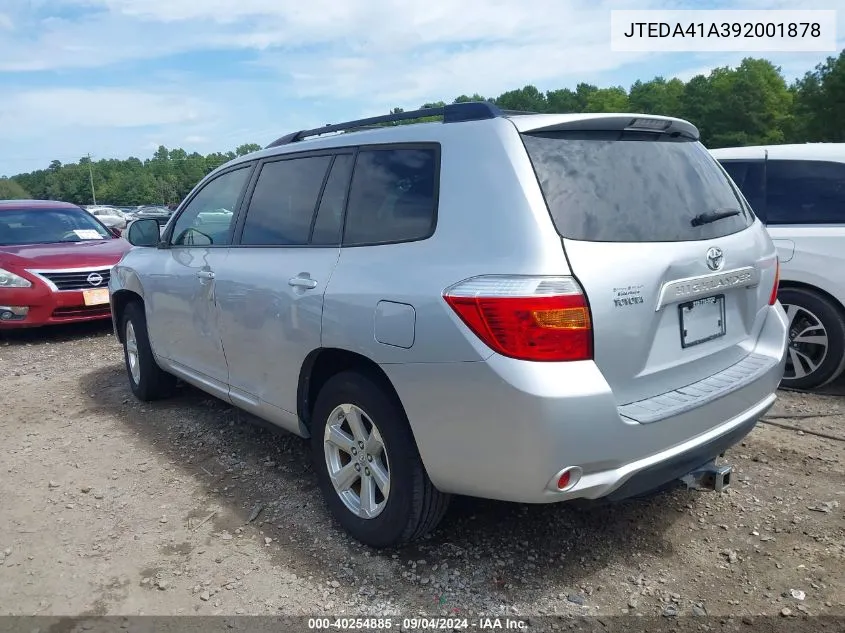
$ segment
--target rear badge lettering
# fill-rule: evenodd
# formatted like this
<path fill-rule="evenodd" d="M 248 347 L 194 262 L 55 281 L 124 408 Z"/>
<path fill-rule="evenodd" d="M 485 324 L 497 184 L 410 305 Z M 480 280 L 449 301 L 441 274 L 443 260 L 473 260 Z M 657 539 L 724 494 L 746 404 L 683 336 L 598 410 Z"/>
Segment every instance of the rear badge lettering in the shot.
<path fill-rule="evenodd" d="M 752 275 L 749 271 L 733 274 L 727 274 L 697 282 L 678 285 L 675 289 L 676 297 L 684 297 L 698 294 L 702 292 L 740 285 L 747 283 L 752 279 Z"/>
<path fill-rule="evenodd" d="M 631 286 L 616 287 L 612 289 L 615 296 L 613 300 L 614 306 L 618 308 L 622 307 L 638 305 L 644 303 L 642 292 L 643 285 L 629 285 Z"/>
<path fill-rule="evenodd" d="M 719 273 L 677 280 L 664 283 L 660 290 L 655 310 L 659 311 L 665 305 L 688 299 L 693 299 L 716 292 L 729 289 L 756 286 L 760 281 L 759 277 L 760 273 L 758 269 L 753 267 L 746 267 Z"/>

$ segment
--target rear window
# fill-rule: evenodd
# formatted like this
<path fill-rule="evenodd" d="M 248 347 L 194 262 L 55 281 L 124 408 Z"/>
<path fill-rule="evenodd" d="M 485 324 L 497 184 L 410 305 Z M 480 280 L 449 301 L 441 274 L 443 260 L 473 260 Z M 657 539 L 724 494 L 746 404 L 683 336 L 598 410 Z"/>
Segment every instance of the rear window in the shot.
<path fill-rule="evenodd" d="M 317 156 L 268 162 L 262 168 L 250 201 L 240 242 L 243 245 L 304 245 L 308 243 L 310 230 L 322 185 L 332 160 L 332 156 Z"/>
<path fill-rule="evenodd" d="M 766 189 L 764 165 L 762 161 L 723 161 L 722 165 L 740 189 L 756 215 L 762 218 L 761 213 L 765 207 L 765 195 Z"/>
<path fill-rule="evenodd" d="M 610 242 L 669 242 L 713 239 L 738 232 L 754 222 L 753 216 L 716 162 L 699 142 L 664 135 L 618 132 L 544 132 L 523 134 L 523 139 L 557 230 L 561 236 L 576 240 Z M 728 210 L 739 209 L 738 214 L 694 227 L 692 220 L 699 215 Z"/>
<path fill-rule="evenodd" d="M 435 147 L 410 148 L 362 149 L 358 153 L 350 188 L 343 242 L 343 246 L 407 242 L 426 239 L 432 235 L 436 221 L 438 168 L 437 163 L 438 154 Z"/>
<path fill-rule="evenodd" d="M 769 160 L 766 164 L 768 224 L 845 224 L 845 164 L 824 161 L 782 160 Z"/>

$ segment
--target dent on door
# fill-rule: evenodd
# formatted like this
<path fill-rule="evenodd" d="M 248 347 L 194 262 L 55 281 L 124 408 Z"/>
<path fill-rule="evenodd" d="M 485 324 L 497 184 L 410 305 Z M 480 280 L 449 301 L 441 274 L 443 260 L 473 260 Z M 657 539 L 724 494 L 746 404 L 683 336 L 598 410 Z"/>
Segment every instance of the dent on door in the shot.
<path fill-rule="evenodd" d="M 206 249 L 173 249 L 172 254 L 173 258 L 179 265 L 192 272 L 185 272 L 175 277 L 182 282 L 185 297 L 188 303 L 188 310 L 192 316 L 194 330 L 210 340 L 218 337 L 218 332 L 214 302 L 214 275 L 209 261 L 210 251 Z"/>

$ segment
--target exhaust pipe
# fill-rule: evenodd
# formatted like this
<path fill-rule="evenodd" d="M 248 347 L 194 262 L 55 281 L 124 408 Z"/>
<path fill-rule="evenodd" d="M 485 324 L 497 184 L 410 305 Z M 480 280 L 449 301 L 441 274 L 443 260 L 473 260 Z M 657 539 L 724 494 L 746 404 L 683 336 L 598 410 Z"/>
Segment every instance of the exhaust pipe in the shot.
<path fill-rule="evenodd" d="M 730 486 L 732 470 L 732 466 L 727 465 L 721 466 L 717 466 L 713 460 L 693 471 L 680 479 L 691 489 L 702 490 L 709 490 L 717 492 L 721 492 Z"/>

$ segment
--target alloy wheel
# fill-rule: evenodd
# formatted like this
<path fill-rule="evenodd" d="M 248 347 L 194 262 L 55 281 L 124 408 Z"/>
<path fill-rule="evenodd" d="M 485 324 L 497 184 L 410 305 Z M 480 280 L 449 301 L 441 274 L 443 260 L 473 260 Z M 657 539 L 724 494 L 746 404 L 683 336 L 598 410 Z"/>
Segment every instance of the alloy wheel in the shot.
<path fill-rule="evenodd" d="M 381 433 L 370 417 L 360 408 L 352 404 L 343 404 L 336 407 L 329 415 L 324 431 L 324 451 L 327 470 L 334 489 L 348 510 L 360 518 L 369 519 L 377 517 L 384 509 L 390 494 L 391 474 L 388 456 Z"/>
<path fill-rule="evenodd" d="M 788 329 L 789 339 L 786 365 L 783 376 L 784 380 L 794 380 L 803 378 L 817 371 L 827 357 L 829 345 L 828 333 L 818 316 L 808 309 L 799 305 L 788 304 L 783 306 L 788 318 Z"/>
<path fill-rule="evenodd" d="M 134 384 L 139 384 L 140 380 L 140 367 L 138 349 L 138 344 L 133 322 L 129 319 L 126 326 L 125 339 L 126 351 L 130 374 Z"/>

